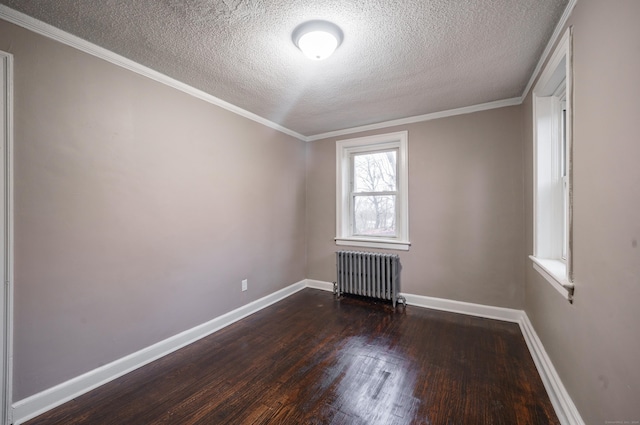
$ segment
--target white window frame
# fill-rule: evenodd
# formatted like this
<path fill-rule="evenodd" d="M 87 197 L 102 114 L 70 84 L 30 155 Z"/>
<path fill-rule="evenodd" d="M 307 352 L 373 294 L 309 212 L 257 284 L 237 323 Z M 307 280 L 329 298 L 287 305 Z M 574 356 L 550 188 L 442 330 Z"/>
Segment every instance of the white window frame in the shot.
<path fill-rule="evenodd" d="M 409 238 L 408 193 L 408 131 L 404 131 L 336 141 L 336 244 L 351 246 L 400 250 L 408 250 L 410 245 Z M 373 153 L 392 149 L 397 151 L 397 158 L 396 233 L 396 237 L 372 237 L 353 235 L 353 208 L 351 188 L 351 177 L 353 172 L 352 154 L 357 153 Z"/>
<path fill-rule="evenodd" d="M 14 220 L 13 211 L 14 188 L 13 177 L 13 157 L 14 145 L 13 112 L 14 98 L 13 93 L 14 57 L 10 54 L 0 50 L 0 150 L 0 199 L 0 237 L 2 245 L 0 249 L 0 273 L 3 277 L 3 283 L 0 292 L 0 423 L 13 423 L 12 393 L 13 389 L 13 334 L 14 276 L 13 266 L 14 262 L 13 225 Z"/>
<path fill-rule="evenodd" d="M 568 300 L 572 301 L 574 289 L 572 267 L 572 123 L 573 98 L 571 27 L 563 36 L 541 75 L 533 91 L 534 191 L 534 234 L 533 253 L 530 257 L 533 262 L 533 267 Z M 563 125 L 563 112 L 566 108 L 566 113 Z"/>

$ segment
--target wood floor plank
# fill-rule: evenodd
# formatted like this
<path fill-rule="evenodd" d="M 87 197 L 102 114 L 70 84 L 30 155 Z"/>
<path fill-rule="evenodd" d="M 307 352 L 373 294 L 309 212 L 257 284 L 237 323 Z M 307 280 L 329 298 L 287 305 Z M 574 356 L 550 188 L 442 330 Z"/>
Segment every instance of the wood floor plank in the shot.
<path fill-rule="evenodd" d="M 306 289 L 212 335 L 139 369 L 29 421 L 26 425 L 199 424 L 233 425 L 300 424 L 366 425 L 513 424 L 542 425 L 559 423 L 518 326 L 514 324 L 413 307 L 393 309 L 384 303 L 354 298 L 335 299 L 331 293 Z"/>

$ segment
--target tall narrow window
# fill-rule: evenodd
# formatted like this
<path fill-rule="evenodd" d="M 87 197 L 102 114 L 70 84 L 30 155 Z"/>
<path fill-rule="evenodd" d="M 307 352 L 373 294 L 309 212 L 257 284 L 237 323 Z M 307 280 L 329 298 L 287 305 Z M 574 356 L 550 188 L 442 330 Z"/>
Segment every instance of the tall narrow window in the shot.
<path fill-rule="evenodd" d="M 567 171 L 568 167 L 567 142 L 567 125 L 566 88 L 564 86 L 560 100 L 561 104 L 561 138 L 560 142 L 561 146 L 561 158 L 560 165 L 561 169 L 560 173 L 562 188 L 562 208 L 563 220 L 561 232 L 562 232 L 562 259 L 566 264 L 568 247 L 568 224 L 569 206 L 568 175 Z"/>
<path fill-rule="evenodd" d="M 385 248 L 407 250 L 409 245 L 408 236 L 407 131 L 368 137 L 338 141 L 336 145 L 337 171 L 337 204 L 336 213 L 337 221 L 336 244 L 346 245 Z"/>
<path fill-rule="evenodd" d="M 571 162 L 572 142 L 571 122 L 572 112 L 571 49 L 571 27 L 561 40 L 543 72 L 533 91 L 534 134 L 534 243 L 532 259 L 536 270 L 540 272 L 558 291 L 571 301 L 573 296 L 571 245 L 571 211 L 572 207 L 571 196 Z"/>

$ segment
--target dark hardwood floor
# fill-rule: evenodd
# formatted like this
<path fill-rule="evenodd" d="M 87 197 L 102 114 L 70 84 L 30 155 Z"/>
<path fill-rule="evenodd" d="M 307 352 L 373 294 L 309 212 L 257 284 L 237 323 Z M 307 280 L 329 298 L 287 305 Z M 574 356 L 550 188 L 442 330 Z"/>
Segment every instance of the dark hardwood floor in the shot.
<path fill-rule="evenodd" d="M 386 304 L 351 298 L 335 299 L 331 293 L 306 289 L 282 301 L 193 344 L 73 400 L 30 421 L 28 425 L 121 424 L 284 424 L 412 425 L 559 424 L 517 324 L 411 307 L 394 309 Z"/>

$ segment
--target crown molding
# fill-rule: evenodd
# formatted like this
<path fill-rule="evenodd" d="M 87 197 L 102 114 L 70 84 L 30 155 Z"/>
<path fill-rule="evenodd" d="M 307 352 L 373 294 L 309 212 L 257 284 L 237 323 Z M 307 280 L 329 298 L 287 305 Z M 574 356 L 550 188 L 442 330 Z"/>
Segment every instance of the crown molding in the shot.
<path fill-rule="evenodd" d="M 554 31 L 547 44 L 522 94 L 521 99 L 524 101 L 531 89 L 535 81 L 538 77 L 541 71 L 543 66 L 561 35 L 566 24 L 578 0 L 570 0 L 554 30 Z"/>
<path fill-rule="evenodd" d="M 522 104 L 522 97 L 517 97 L 501 100 L 437 112 L 416 116 L 398 119 L 356 127 L 312 135 L 307 137 L 308 141 L 313 141 L 332 137 L 336 137 L 356 133 L 415 123 L 448 117 L 466 114 L 493 109 Z"/>
<path fill-rule="evenodd" d="M 521 96 L 519 97 L 507 99 L 466 107 L 411 117 L 394 120 L 329 132 L 308 136 L 306 141 L 312 141 L 352 134 L 365 131 L 374 130 L 395 126 L 404 125 L 425 121 L 482 111 L 492 109 L 522 104 L 539 74 L 552 49 L 557 42 L 578 0 L 570 0 L 562 15 L 534 70 Z"/>
<path fill-rule="evenodd" d="M 12 9 L 4 5 L 0 5 L 0 18 L 6 21 L 89 54 L 173 88 L 246 118 L 303 141 L 308 141 L 307 137 L 269 120 L 184 83 L 108 50 L 27 15 Z"/>
<path fill-rule="evenodd" d="M 528 94 L 542 67 L 565 26 L 577 0 L 570 0 L 539 60 L 523 92 L 522 96 L 513 98 L 421 115 L 398 119 L 306 136 L 209 94 L 94 44 L 59 29 L 8 7 L 0 4 L 0 18 L 31 31 L 87 53 L 171 87 L 229 111 L 303 141 L 307 142 L 385 128 L 410 124 L 459 115 L 521 104 Z"/>

